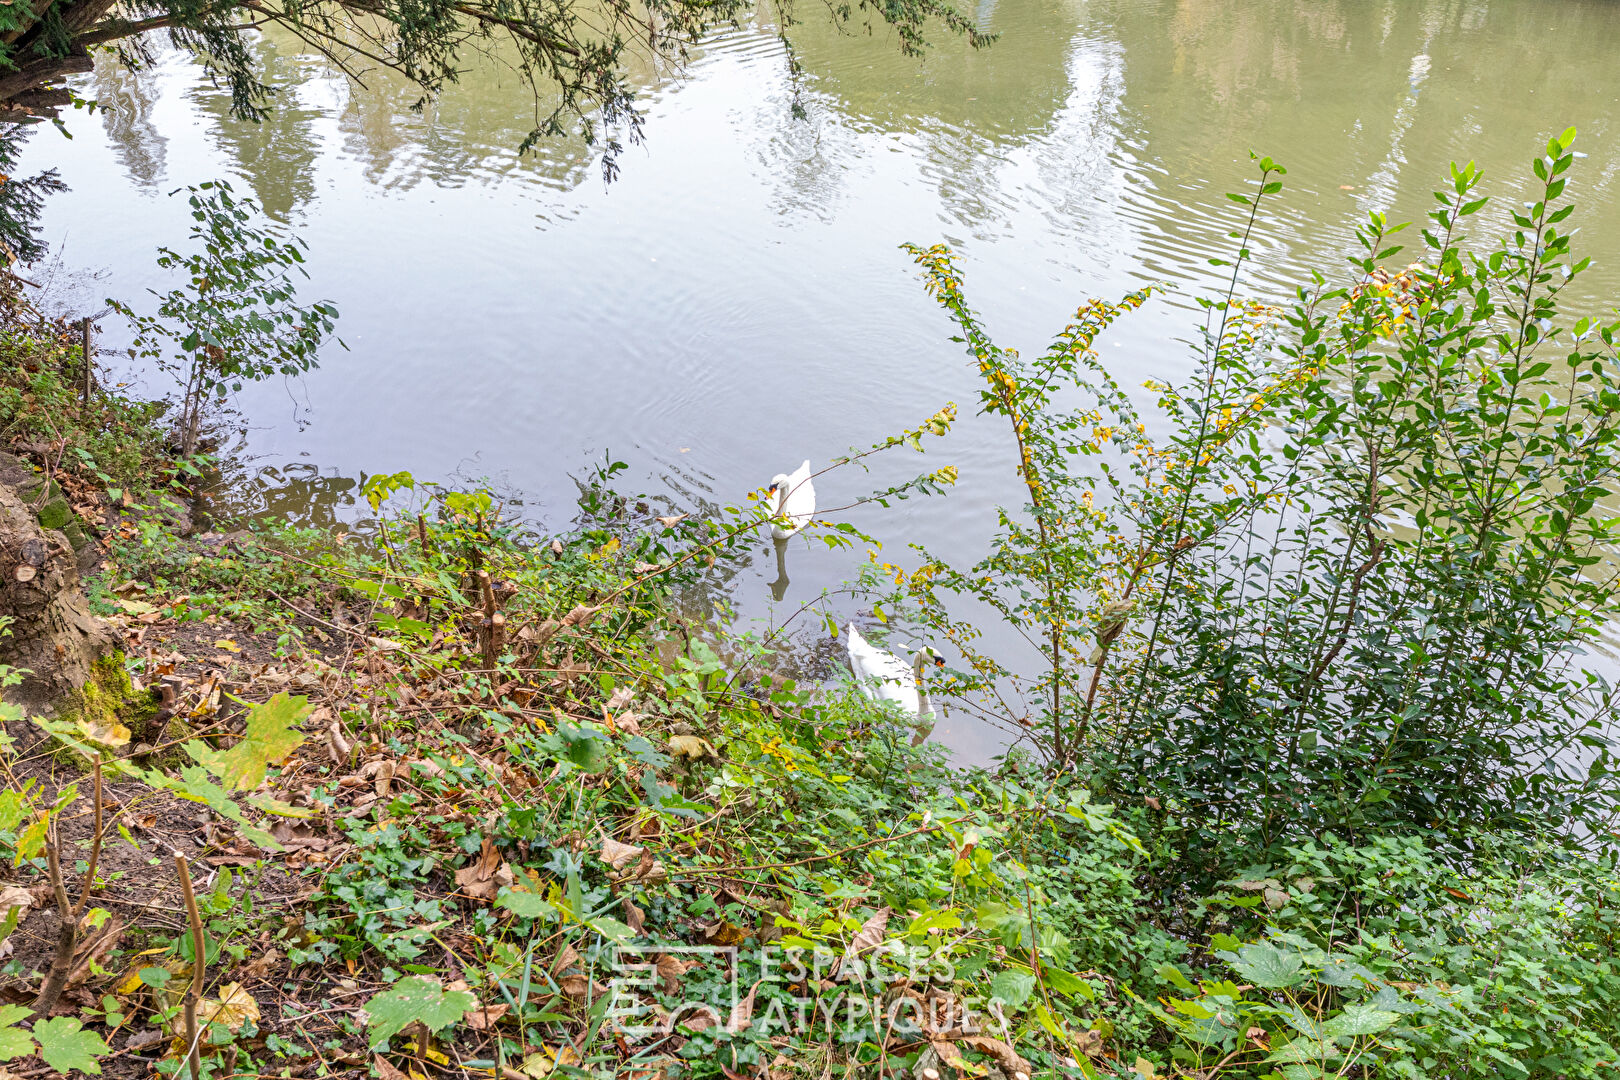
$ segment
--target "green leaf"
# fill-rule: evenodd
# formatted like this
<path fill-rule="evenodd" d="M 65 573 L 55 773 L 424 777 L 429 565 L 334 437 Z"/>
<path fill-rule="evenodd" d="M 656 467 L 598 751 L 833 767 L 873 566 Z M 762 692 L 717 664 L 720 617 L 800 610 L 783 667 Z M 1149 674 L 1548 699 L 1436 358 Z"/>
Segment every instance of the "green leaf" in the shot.
<path fill-rule="evenodd" d="M 1329 1076 L 1320 1066 L 1313 1064 L 1295 1064 L 1283 1066 L 1282 1073 L 1285 1080 L 1325 1080 Z"/>
<path fill-rule="evenodd" d="M 279 693 L 266 702 L 253 707 L 247 718 L 245 736 L 224 753 L 206 753 L 207 760 L 193 754 L 219 776 L 227 790 L 246 791 L 254 789 L 264 782 L 268 765 L 279 762 L 303 741 L 305 735 L 296 728 L 312 709 L 306 697 Z"/>
<path fill-rule="evenodd" d="M 1048 967 L 1044 973 L 1045 980 L 1052 989 L 1066 996 L 1078 996 L 1089 1002 L 1095 1001 L 1096 991 L 1087 981 L 1060 969 Z"/>
<path fill-rule="evenodd" d="M 0 794 L 0 830 L 10 831 L 15 830 L 30 810 L 30 806 L 25 800 L 21 791 L 13 788 L 9 788 Z"/>
<path fill-rule="evenodd" d="M 1180 989 L 1191 992 L 1197 989 L 1174 965 L 1164 963 L 1155 968 L 1155 972 L 1163 978 Z"/>
<path fill-rule="evenodd" d="M 1246 945 L 1233 957 L 1228 958 L 1233 967 L 1245 980 L 1263 988 L 1284 988 L 1296 985 L 1304 979 L 1302 958 L 1296 953 L 1284 951 L 1270 942 Z"/>
<path fill-rule="evenodd" d="M 603 770 L 611 761 L 611 742 L 606 732 L 594 723 L 587 721 L 576 725 L 565 722 L 559 724 L 558 735 L 564 740 L 568 759 L 584 771 L 593 773 Z"/>
<path fill-rule="evenodd" d="M 1380 1010 L 1368 1004 L 1348 1005 L 1343 1012 L 1327 1020 L 1323 1026 L 1324 1033 L 1330 1037 L 1371 1035 L 1383 1031 L 1400 1019 L 1397 1013 Z"/>
<path fill-rule="evenodd" d="M 21 866 L 23 862 L 39 856 L 43 853 L 46 838 L 49 816 L 48 812 L 42 814 L 19 835 L 16 848 L 15 866 Z"/>
<path fill-rule="evenodd" d="M 1010 1007 L 1015 1009 L 1021 1007 L 1029 998 L 1036 986 L 1036 979 L 1032 973 L 1008 970 L 1000 972 L 992 979 L 990 987 L 992 997 L 998 998 Z"/>
<path fill-rule="evenodd" d="M 31 1009 L 20 1005 L 0 1005 L 0 1061 L 8 1061 L 14 1058 L 30 1055 L 35 1052 L 35 1042 L 28 1032 L 17 1028 L 14 1025 L 31 1015 Z"/>
<path fill-rule="evenodd" d="M 108 1045 L 94 1032 L 82 1030 L 83 1025 L 77 1018 L 57 1017 L 34 1024 L 33 1034 L 39 1045 L 39 1054 L 48 1066 L 63 1074 L 75 1069 L 92 1075 L 98 1075 L 103 1071 L 95 1057 L 109 1053 Z"/>
<path fill-rule="evenodd" d="M 586 919 L 585 923 L 598 933 L 612 941 L 617 942 L 627 941 L 635 936 L 634 931 L 627 925 L 613 918 L 599 916 Z"/>
<path fill-rule="evenodd" d="M 473 994 L 463 991 L 445 991 L 439 983 L 425 977 L 414 976 L 400 980 L 390 989 L 372 997 L 366 1005 L 372 1049 L 376 1049 L 411 1023 L 420 1022 L 431 1031 L 438 1031 L 458 1022 L 477 1005 Z"/>
<path fill-rule="evenodd" d="M 921 934 L 934 929 L 959 929 L 964 926 L 959 914 L 953 909 L 945 908 L 925 912 L 912 921 L 906 931 L 907 935 Z"/>
<path fill-rule="evenodd" d="M 1340 1056 L 1338 1049 L 1331 1043 L 1324 1043 L 1309 1037 L 1304 1037 L 1276 1046 L 1264 1061 L 1279 1063 L 1301 1063 L 1318 1062 Z"/>
<path fill-rule="evenodd" d="M 511 911 L 521 917 L 528 918 L 554 918 L 557 914 L 557 909 L 550 903 L 534 892 L 503 888 L 496 897 L 494 905 Z"/>
<path fill-rule="evenodd" d="M 163 787 L 190 801 L 202 803 L 233 822 L 244 837 L 260 847 L 280 851 L 283 847 L 269 833 L 249 822 L 241 809 L 231 798 L 227 791 L 214 783 L 208 771 L 200 766 L 188 766 L 181 770 L 181 780 L 176 782 L 159 774 L 161 781 L 153 786 Z"/>

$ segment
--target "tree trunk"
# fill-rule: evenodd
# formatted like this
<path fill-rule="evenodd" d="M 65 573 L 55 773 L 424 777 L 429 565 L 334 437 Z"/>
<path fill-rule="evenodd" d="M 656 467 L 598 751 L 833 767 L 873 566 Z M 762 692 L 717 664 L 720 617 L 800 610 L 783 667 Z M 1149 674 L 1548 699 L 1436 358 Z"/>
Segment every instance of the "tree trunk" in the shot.
<path fill-rule="evenodd" d="M 10 484 L 0 483 L 0 617 L 12 620 L 0 640 L 0 663 L 30 670 L 21 685 L 4 689 L 6 700 L 32 708 L 48 706 L 75 692 L 91 678 L 96 660 L 116 644 L 112 630 L 90 613 L 71 544 L 61 531 L 41 528 L 34 509 Z"/>

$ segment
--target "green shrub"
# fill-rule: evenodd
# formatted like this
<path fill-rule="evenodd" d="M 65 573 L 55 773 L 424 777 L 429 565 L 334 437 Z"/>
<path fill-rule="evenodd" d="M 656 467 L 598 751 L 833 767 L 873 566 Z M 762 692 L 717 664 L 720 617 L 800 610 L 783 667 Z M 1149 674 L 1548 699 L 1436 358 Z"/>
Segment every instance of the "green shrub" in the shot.
<path fill-rule="evenodd" d="M 1486 202 L 1475 166 L 1454 166 L 1414 262 L 1398 274 L 1382 270 L 1400 230 L 1375 212 L 1361 230 L 1353 278 L 1337 286 L 1318 274 L 1286 310 L 1236 300 L 1243 247 L 1226 297 L 1206 301 L 1198 367 L 1182 386 L 1154 383 L 1161 415 L 1144 416 L 1092 354 L 1094 335 L 1145 298 L 1087 303 L 1046 352 L 1030 360 L 991 341 L 968 306 L 951 252 L 913 249 L 932 291 L 952 314 L 985 382 L 983 410 L 1010 419 L 1029 503 L 1004 512 L 989 556 L 966 570 L 929 555 L 905 587 L 927 625 L 963 649 L 997 700 L 1029 703 L 1023 725 L 1054 762 L 1084 767 L 1105 790 L 1151 797 L 1177 822 L 1181 885 L 1197 890 L 1256 854 L 1330 829 L 1349 839 L 1408 831 L 1437 837 L 1437 855 L 1462 859 L 1466 835 L 1480 829 L 1601 835 L 1615 807 L 1607 684 L 1579 667 L 1582 654 L 1620 610 L 1615 580 L 1620 522 L 1603 503 L 1620 463 L 1620 326 L 1564 315 L 1560 294 L 1588 265 L 1572 251 L 1565 191 L 1573 129 L 1532 162 L 1539 193 L 1500 243 L 1470 246 L 1463 232 Z M 985 603 L 1044 653 L 1040 671 L 1021 674 L 983 651 L 977 628 L 952 619 L 949 604 L 963 595 Z M 1284 170 L 1263 158 L 1240 241 L 1243 245 Z"/>
<path fill-rule="evenodd" d="M 1620 973 L 1613 958 L 1620 939 L 1620 876 L 1612 859 L 1594 860 L 1497 836 L 1477 836 L 1475 868 L 1458 872 L 1414 838 L 1385 838 L 1354 846 L 1331 836 L 1289 849 L 1286 863 L 1252 868 L 1209 902 L 1242 938 L 1260 938 L 1259 946 L 1222 932 L 1214 938 L 1217 957 L 1231 963 L 1231 976 L 1254 987 L 1240 994 L 1214 983 L 1204 984 L 1203 1004 L 1176 1008 L 1167 1018 L 1183 1040 L 1180 1057 L 1193 1068 L 1234 1054 L 1226 1068 L 1259 1076 L 1289 1061 L 1313 1078 L 1315 1064 L 1334 1072 L 1355 1052 L 1376 1075 L 1414 1077 L 1582 1077 L 1604 1075 L 1620 1044 Z M 1384 1014 L 1364 1038 L 1301 1043 L 1359 1006 Z M 1256 973 L 1261 959 L 1287 966 L 1288 978 L 1270 979 Z M 1259 1043 L 1246 1033 L 1256 1023 L 1268 1033 Z"/>

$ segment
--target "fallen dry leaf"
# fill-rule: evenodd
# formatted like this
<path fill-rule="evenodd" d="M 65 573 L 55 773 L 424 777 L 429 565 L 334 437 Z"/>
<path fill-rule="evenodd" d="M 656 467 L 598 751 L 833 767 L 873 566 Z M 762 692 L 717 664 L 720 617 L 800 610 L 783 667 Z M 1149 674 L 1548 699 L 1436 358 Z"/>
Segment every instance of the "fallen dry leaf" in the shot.
<path fill-rule="evenodd" d="M 661 954 L 656 962 L 655 969 L 662 980 L 665 993 L 674 995 L 679 989 L 681 980 L 688 971 L 699 964 L 696 960 L 682 960 L 671 954 Z"/>
<path fill-rule="evenodd" d="M 235 981 L 225 987 L 218 1000 L 204 998 L 198 1005 L 199 1028 L 217 1022 L 234 1034 L 240 1030 L 244 1023 L 250 1020 L 256 1024 L 260 1019 L 260 1009 L 255 999 Z"/>
<path fill-rule="evenodd" d="M 631 861 L 638 859 L 643 855 L 645 849 L 641 847 L 625 844 L 609 837 L 603 840 L 599 856 L 615 870 L 620 870 Z"/>
<path fill-rule="evenodd" d="M 749 932 L 725 920 L 721 920 L 713 925 L 702 928 L 702 933 L 707 944 L 723 947 L 730 947 L 739 945 L 749 937 Z"/>
<path fill-rule="evenodd" d="M 390 794 L 390 789 L 396 772 L 396 763 L 390 760 L 383 760 L 378 763 L 374 784 L 375 793 L 380 798 L 387 798 Z"/>
<path fill-rule="evenodd" d="M 17 909 L 16 914 L 19 923 L 36 901 L 28 889 L 18 886 L 6 886 L 0 893 L 0 921 L 8 919 L 13 909 Z"/>
<path fill-rule="evenodd" d="M 129 728 L 112 716 L 107 716 L 89 720 L 79 720 L 77 724 L 78 730 L 90 741 L 111 748 L 123 746 L 129 743 L 132 734 Z"/>
<path fill-rule="evenodd" d="M 887 925 L 893 912 L 887 907 L 882 907 L 863 924 L 849 946 L 849 955 L 861 955 L 883 943 Z"/>
<path fill-rule="evenodd" d="M 734 1006 L 729 1017 L 728 1030 L 735 1032 L 744 1030 L 751 1026 L 755 1005 L 755 997 L 760 986 L 764 980 L 760 980 L 753 984 L 746 996 Z"/>
<path fill-rule="evenodd" d="M 550 965 L 551 972 L 555 974 L 575 965 L 579 962 L 579 956 L 577 950 L 570 944 L 564 943 Z"/>
<path fill-rule="evenodd" d="M 502 859 L 493 842 L 487 836 L 483 841 L 479 856 L 471 863 L 455 873 L 455 883 L 468 895 L 479 899 L 493 900 L 501 887 L 509 886 L 514 883 L 515 877 L 509 866 Z"/>
<path fill-rule="evenodd" d="M 1032 1066 L 1019 1056 L 1009 1044 L 993 1038 L 977 1035 L 962 1035 L 958 1040 L 971 1048 L 994 1057 L 1000 1066 L 1015 1077 L 1021 1074 L 1026 1077 L 1032 1075 Z"/>
<path fill-rule="evenodd" d="M 126 928 L 124 922 L 116 916 L 111 916 L 87 938 L 80 941 L 75 951 L 73 963 L 68 979 L 69 985 L 76 985 L 90 980 L 92 973 L 92 964 L 98 964 L 122 939 Z"/>
<path fill-rule="evenodd" d="M 409 1080 L 407 1075 L 391 1064 L 380 1055 L 375 1055 L 373 1061 L 379 1080 Z"/>
<path fill-rule="evenodd" d="M 510 1007 L 506 1002 L 493 1005 L 484 1005 L 465 1016 L 465 1023 L 474 1030 L 483 1031 L 492 1029 L 499 1020 L 506 1015 Z"/>
<path fill-rule="evenodd" d="M 621 899 L 621 905 L 623 910 L 625 923 L 635 935 L 640 936 L 645 928 L 645 912 L 637 906 L 626 896 Z"/>

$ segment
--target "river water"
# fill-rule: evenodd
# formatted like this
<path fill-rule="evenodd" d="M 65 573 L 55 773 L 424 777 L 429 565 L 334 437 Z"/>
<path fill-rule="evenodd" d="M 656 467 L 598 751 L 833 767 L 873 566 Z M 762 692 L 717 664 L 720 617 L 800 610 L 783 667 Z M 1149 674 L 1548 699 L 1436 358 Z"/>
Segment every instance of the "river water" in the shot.
<path fill-rule="evenodd" d="M 631 466 L 619 486 L 665 494 L 684 507 L 731 503 L 807 458 L 816 463 L 919 422 L 949 400 L 963 404 L 963 423 L 924 457 L 891 455 L 868 476 L 837 472 L 818 482 L 824 506 L 947 462 L 962 471 L 955 493 L 860 514 L 892 559 L 913 541 L 966 560 L 983 547 L 997 501 L 1017 503 L 1007 433 L 973 412 L 973 375 L 898 244 L 948 241 L 962 252 L 972 300 L 1002 343 L 1038 350 L 1081 300 L 1158 280 L 1173 289 L 1106 335 L 1100 352 L 1127 386 L 1187 370 L 1196 294 L 1216 288 L 1209 256 L 1228 254 L 1251 147 L 1286 164 L 1288 189 L 1261 222 L 1244 291 L 1276 300 L 1315 266 L 1334 273 L 1369 208 L 1419 218 L 1453 158 L 1485 165 L 1493 228 L 1526 189 L 1527 163 L 1550 132 L 1578 126 L 1577 221 L 1594 263 L 1585 294 L 1612 302 L 1620 271 L 1617 199 L 1620 6 L 1592 0 L 980 0 L 978 20 L 1002 38 L 978 54 L 940 36 L 924 62 L 901 58 L 886 34 L 842 36 L 808 17 L 799 36 L 808 119 L 793 120 L 784 57 L 766 18 L 706 41 L 681 79 L 638 73 L 649 138 L 623 155 L 621 178 L 606 187 L 592 150 L 558 141 L 518 158 L 534 105 L 510 74 L 478 67 L 423 115 L 411 112 L 412 90 L 379 73 L 359 88 L 280 38 L 260 43 L 267 81 L 283 89 L 283 106 L 260 126 L 226 119 L 227 98 L 187 58 L 169 55 L 138 75 L 105 63 L 77 86 L 105 110 L 68 117 L 71 142 L 46 129 L 33 136 L 23 169 L 56 165 L 74 190 L 50 201 L 46 226 L 58 263 L 44 270 L 53 304 L 76 313 L 162 286 L 154 248 L 182 241 L 190 222 L 177 186 L 227 176 L 310 242 L 309 296 L 337 304 L 343 341 L 308 378 L 254 386 L 240 396 L 245 448 L 270 512 L 317 522 L 362 517 L 354 481 L 365 472 L 407 470 L 429 479 L 486 478 L 522 495 L 528 514 L 560 524 L 569 518 L 577 476 L 606 454 Z M 788 547 L 785 599 L 770 598 L 779 571 L 767 543 L 731 584 L 742 617 L 773 621 L 852 576 L 866 554 L 799 540 Z M 937 737 L 967 757 L 985 757 L 999 737 L 967 717 L 945 718 Z M 135 370 L 130 377 L 157 394 L 168 386 Z M 109 318 L 105 341 L 128 336 Z"/>

